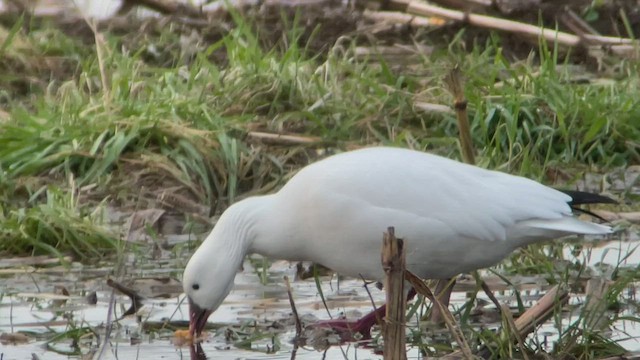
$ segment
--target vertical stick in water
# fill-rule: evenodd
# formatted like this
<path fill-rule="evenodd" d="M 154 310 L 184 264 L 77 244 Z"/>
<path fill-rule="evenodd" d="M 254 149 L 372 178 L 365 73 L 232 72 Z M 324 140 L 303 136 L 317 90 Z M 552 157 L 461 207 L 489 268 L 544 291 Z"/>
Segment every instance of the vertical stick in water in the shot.
<path fill-rule="evenodd" d="M 386 300 L 387 306 L 385 320 L 383 323 L 384 349 L 384 360 L 406 360 L 405 335 L 405 325 L 406 295 L 404 289 L 405 255 L 403 240 L 395 238 L 393 227 L 389 227 L 383 238 L 382 255 L 381 253 L 382 265 L 386 275 Z"/>

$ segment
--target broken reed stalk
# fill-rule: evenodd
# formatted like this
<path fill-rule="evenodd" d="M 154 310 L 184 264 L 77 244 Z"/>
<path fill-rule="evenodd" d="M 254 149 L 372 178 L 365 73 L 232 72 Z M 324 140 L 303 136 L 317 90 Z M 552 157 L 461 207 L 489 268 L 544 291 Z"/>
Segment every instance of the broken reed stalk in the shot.
<path fill-rule="evenodd" d="M 279 145 L 287 146 L 290 145 L 314 145 L 323 144 L 323 140 L 318 137 L 309 136 L 291 135 L 272 133 L 253 131 L 251 131 L 246 134 L 251 139 L 258 140 L 266 144 Z"/>
<path fill-rule="evenodd" d="M 522 338 L 524 338 L 536 328 L 540 324 L 549 319 L 554 313 L 556 309 L 560 309 L 568 303 L 569 297 L 568 292 L 557 285 L 552 288 L 532 307 L 515 320 L 516 330 L 520 333 Z"/>
<path fill-rule="evenodd" d="M 616 46 L 620 46 L 637 45 L 637 41 L 627 38 L 604 36 L 585 34 L 581 36 L 528 24 L 496 17 L 482 15 L 439 7 L 419 1 L 403 0 L 391 0 L 390 4 L 390 8 L 396 10 L 404 11 L 411 14 L 430 17 L 434 16 L 449 20 L 464 22 L 471 25 L 484 28 L 509 32 L 535 38 L 542 38 L 551 43 L 557 43 L 561 45 L 573 47 L 577 46 L 600 45 L 610 45 L 614 51 Z"/>
<path fill-rule="evenodd" d="M 454 107 L 458 124 L 460 145 L 463 159 L 465 163 L 475 165 L 475 160 L 473 144 L 467 112 L 467 101 L 464 96 L 462 76 L 458 65 L 456 65 L 448 74 L 444 81 L 447 88 L 454 98 Z M 455 284 L 455 279 L 441 279 L 437 281 L 436 289 L 447 289 L 451 287 Z M 438 309 L 444 307 L 439 302 Z M 448 297 L 445 304 L 449 303 Z M 451 296 L 449 290 L 447 296 Z M 476 271 L 476 277 L 479 277 Z M 439 296 L 440 294 L 435 294 Z"/>
<path fill-rule="evenodd" d="M 384 351 L 384 360 L 406 360 L 405 333 L 405 325 L 406 295 L 404 289 L 405 257 L 404 244 L 402 239 L 397 239 L 394 234 L 394 227 L 389 227 L 384 235 L 383 240 L 381 258 L 382 265 L 386 275 L 386 315 L 383 323 Z"/>
<path fill-rule="evenodd" d="M 497 308 L 497 309 L 501 309 L 501 305 L 502 306 L 491 290 L 486 282 L 481 278 L 479 272 L 474 270 L 473 274 L 475 281 L 480 284 L 480 286 L 484 292 L 491 301 Z"/>
<path fill-rule="evenodd" d="M 449 73 L 445 79 L 445 83 L 448 89 L 454 97 L 454 107 L 456 114 L 458 125 L 460 142 L 463 158 L 464 161 L 468 164 L 475 165 L 475 161 L 473 143 L 471 135 L 467 112 L 467 101 L 464 95 L 462 75 L 459 67 L 457 64 Z"/>
<path fill-rule="evenodd" d="M 453 316 L 448 309 L 448 308 L 441 303 L 437 296 L 434 295 L 424 282 L 424 281 L 410 271 L 406 270 L 405 273 L 405 280 L 409 282 L 414 288 L 416 292 L 424 296 L 432 302 L 433 306 L 437 306 L 444 318 L 445 323 L 450 332 L 462 350 L 455 352 L 459 358 L 461 354 L 464 359 L 475 359 L 466 339 L 457 324 Z"/>

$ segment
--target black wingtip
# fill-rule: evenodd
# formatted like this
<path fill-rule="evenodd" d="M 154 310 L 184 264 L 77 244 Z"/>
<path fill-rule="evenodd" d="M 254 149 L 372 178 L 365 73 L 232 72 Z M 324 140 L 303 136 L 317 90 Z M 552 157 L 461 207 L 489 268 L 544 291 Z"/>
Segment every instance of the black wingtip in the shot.
<path fill-rule="evenodd" d="M 566 190 L 560 189 L 560 191 L 570 196 L 572 199 L 569 203 L 569 205 L 574 206 L 588 204 L 617 204 L 617 201 L 608 197 L 601 195 L 587 192 L 572 190 Z"/>
<path fill-rule="evenodd" d="M 594 217 L 606 222 L 607 220 L 596 214 L 588 210 L 580 208 L 576 206 L 588 204 L 617 204 L 617 201 L 608 197 L 601 195 L 587 192 L 572 190 L 566 190 L 560 189 L 558 190 L 570 196 L 573 199 L 568 203 L 574 211 L 582 213 L 587 214 Z"/>

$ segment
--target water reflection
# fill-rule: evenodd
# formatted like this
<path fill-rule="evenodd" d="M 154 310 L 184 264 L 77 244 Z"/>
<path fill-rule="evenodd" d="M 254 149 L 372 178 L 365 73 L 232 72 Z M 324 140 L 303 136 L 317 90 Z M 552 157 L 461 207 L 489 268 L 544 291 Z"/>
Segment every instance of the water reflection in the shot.
<path fill-rule="evenodd" d="M 267 285 L 262 285 L 258 274 L 252 271 L 251 263 L 247 262 L 243 273 L 238 274 L 234 289 L 228 299 L 212 317 L 209 325 L 214 325 L 208 340 L 189 349 L 189 356 L 194 359 L 213 358 L 242 358 L 265 359 L 281 358 L 316 359 L 321 356 L 332 359 L 377 357 L 375 345 L 360 343 L 341 344 L 337 338 L 319 336 L 316 344 L 312 338 L 305 343 L 291 342 L 297 337 L 282 276 L 295 277 L 296 268 L 287 262 L 274 262 L 270 269 Z M 3 269 L 2 291 L 5 295 L 0 300 L 0 333 L 26 333 L 31 337 L 28 344 L 3 346 L 4 360 L 29 358 L 32 352 L 45 359 L 69 359 L 67 355 L 59 355 L 43 347 L 53 332 L 63 333 L 74 326 L 88 326 L 93 329 L 100 329 L 105 320 L 111 293 L 105 279 L 111 268 L 74 265 L 71 269 L 60 267 L 41 268 L 28 273 L 21 269 Z M 135 358 L 146 359 L 170 356 L 186 356 L 187 349 L 176 348 L 171 342 L 173 330 L 160 327 L 149 329 L 145 324 L 169 322 L 187 327 L 188 313 L 186 303 L 181 303 L 181 298 L 147 300 L 139 315 L 143 322 L 129 316 L 119 321 L 111 340 L 120 359 Z M 359 318 L 373 307 L 361 280 L 325 276 L 320 283 L 332 317 L 345 315 L 351 319 Z M 626 256 L 638 244 L 631 242 L 608 242 L 589 249 L 583 248 L 578 260 L 587 261 L 592 265 L 604 261 L 614 266 L 622 260 L 630 270 L 638 264 L 639 259 L 636 253 Z M 313 280 L 292 282 L 292 289 L 298 311 L 306 324 L 329 318 Z M 612 337 L 628 350 L 635 351 L 640 350 L 638 325 L 632 320 L 638 309 L 632 306 L 621 311 L 612 331 Z M 521 291 L 521 299 L 527 303 L 534 301 L 542 294 L 540 277 L 523 276 L 510 279 Z M 172 261 L 164 261 L 129 267 L 136 270 L 132 277 L 143 278 L 150 276 L 172 275 L 177 271 Z M 531 338 L 552 345 L 558 335 L 554 324 L 546 324 Z M 460 290 L 452 297 L 453 307 L 458 310 L 469 300 L 465 294 L 473 285 L 460 281 Z M 427 333 L 413 317 L 408 326 L 410 332 L 421 332 L 422 341 L 430 342 L 439 336 Z M 131 301 L 127 297 L 117 296 L 119 316 L 129 307 Z M 513 304 L 517 300 L 505 286 L 506 291 L 497 295 L 501 302 Z M 633 286 L 625 293 L 623 302 L 635 305 L 636 290 Z M 371 294 L 377 306 L 383 304 L 384 292 L 371 288 Z M 584 296 L 573 295 L 570 309 L 584 301 Z M 80 349 L 85 354 L 96 344 L 81 342 Z M 64 286 L 70 295 L 55 295 L 56 286 Z M 576 320 L 576 316 L 569 315 L 562 320 L 565 326 Z M 409 349 L 412 358 L 420 358 L 419 348 Z M 225 332 L 238 333 L 235 337 L 225 338 Z M 573 256 L 568 246 L 565 256 L 569 260 Z M 241 348 L 237 343 L 249 339 Z M 88 294 L 95 300 L 86 302 Z"/>

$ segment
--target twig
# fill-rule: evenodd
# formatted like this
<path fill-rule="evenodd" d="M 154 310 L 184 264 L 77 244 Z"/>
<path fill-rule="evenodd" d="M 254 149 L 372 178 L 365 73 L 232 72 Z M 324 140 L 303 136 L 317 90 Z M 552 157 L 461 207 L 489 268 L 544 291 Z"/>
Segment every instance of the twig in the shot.
<path fill-rule="evenodd" d="M 389 227 L 383 237 L 381 258 L 382 266 L 386 275 L 386 314 L 384 324 L 384 360 L 402 360 L 406 359 L 405 338 L 405 317 L 406 303 L 404 287 L 405 257 L 405 253 L 403 240 L 395 237 L 393 227 Z"/>
<path fill-rule="evenodd" d="M 103 101 L 105 106 L 109 105 L 111 98 L 110 83 L 105 68 L 105 55 L 106 41 L 103 36 L 98 30 L 95 21 L 86 17 L 85 16 L 85 21 L 92 31 L 94 35 L 94 38 L 96 50 L 96 54 L 99 68 L 103 94 Z"/>
<path fill-rule="evenodd" d="M 497 298 L 495 296 L 492 291 L 487 284 L 480 276 L 478 272 L 477 271 L 473 273 L 476 278 L 476 282 L 480 282 L 481 287 L 483 291 L 497 308 L 499 310 L 501 309 L 501 305 Z"/>
<path fill-rule="evenodd" d="M 589 34 L 592 35 L 601 36 L 601 34 L 580 17 L 574 11 L 567 7 L 564 14 L 559 19 L 568 27 L 577 34 L 582 37 Z"/>
<path fill-rule="evenodd" d="M 431 2 L 442 5 L 459 9 L 466 11 L 472 11 L 480 9 L 490 8 L 496 2 L 493 0 L 436 0 Z"/>
<path fill-rule="evenodd" d="M 532 307 L 523 313 L 515 322 L 516 330 L 520 332 L 523 338 L 533 331 L 537 325 L 543 323 L 552 316 L 555 310 L 561 308 L 568 303 L 569 297 L 568 292 L 556 285 L 556 286 L 551 289 Z"/>
<path fill-rule="evenodd" d="M 117 282 L 112 279 L 107 279 L 107 285 L 117 290 L 131 299 L 132 303 L 128 310 L 124 312 L 121 318 L 130 315 L 135 314 L 143 305 L 144 297 L 138 294 L 138 292 Z"/>
<path fill-rule="evenodd" d="M 173 209 L 181 209 L 179 210 L 186 213 L 190 212 L 197 215 L 204 216 L 208 215 L 210 211 L 209 207 L 201 205 L 187 197 L 179 194 L 172 190 L 175 189 L 164 189 L 157 198 L 163 205 L 170 207 Z M 206 223 L 212 223 L 208 218 Z"/>
<path fill-rule="evenodd" d="M 591 210 L 591 212 L 608 221 L 625 220 L 634 223 L 640 223 L 640 212 L 614 212 L 603 210 Z"/>
<path fill-rule="evenodd" d="M 165 1 L 153 0 L 124 0 L 118 12 L 119 15 L 124 15 L 134 7 L 137 6 L 142 6 L 158 12 L 165 15 L 180 15 L 194 17 L 200 17 L 204 15 L 199 9 L 187 3 L 182 3 L 164 0 Z"/>
<path fill-rule="evenodd" d="M 295 338 L 299 338 L 302 333 L 302 327 L 301 323 L 295 304 L 292 294 L 292 292 L 288 276 L 285 275 L 284 278 L 285 284 L 287 289 L 287 293 L 294 318 L 295 322 L 296 334 Z"/>
<path fill-rule="evenodd" d="M 381 318 L 380 320 L 380 316 L 377 310 L 378 310 L 377 305 L 376 307 L 375 301 L 369 289 L 368 288 L 368 284 L 369 282 L 363 277 L 365 276 L 360 275 L 361 278 L 364 283 L 364 288 L 367 293 L 373 309 L 373 311 L 376 316 L 376 322 L 379 324 L 383 323 Z"/>
<path fill-rule="evenodd" d="M 585 34 L 582 38 L 576 35 L 551 29 L 495 17 L 470 13 L 449 9 L 427 4 L 421 1 L 392 0 L 392 4 L 394 8 L 404 8 L 406 12 L 413 14 L 430 17 L 435 16 L 450 20 L 468 23 L 474 26 L 509 32 L 531 37 L 539 38 L 543 38 L 547 41 L 552 43 L 556 42 L 561 45 L 573 47 L 581 45 L 637 45 L 638 43 L 632 39 L 627 38 L 592 35 Z"/>
<path fill-rule="evenodd" d="M 250 131 L 252 132 L 247 133 L 247 136 L 253 139 L 260 140 L 265 143 L 277 145 L 289 145 L 312 144 L 318 144 L 323 142 L 322 138 L 317 137 L 313 137 L 293 135 L 289 135 L 277 134 L 262 132 Z"/>
<path fill-rule="evenodd" d="M 104 341 L 98 341 L 99 346 L 98 350 L 92 359 L 100 360 L 105 356 L 106 352 L 109 348 L 110 344 L 110 336 L 112 332 L 113 328 L 113 319 L 115 308 L 116 298 L 115 294 L 115 290 L 112 290 L 110 295 L 109 304 L 107 311 L 107 315 L 104 336 Z"/>

